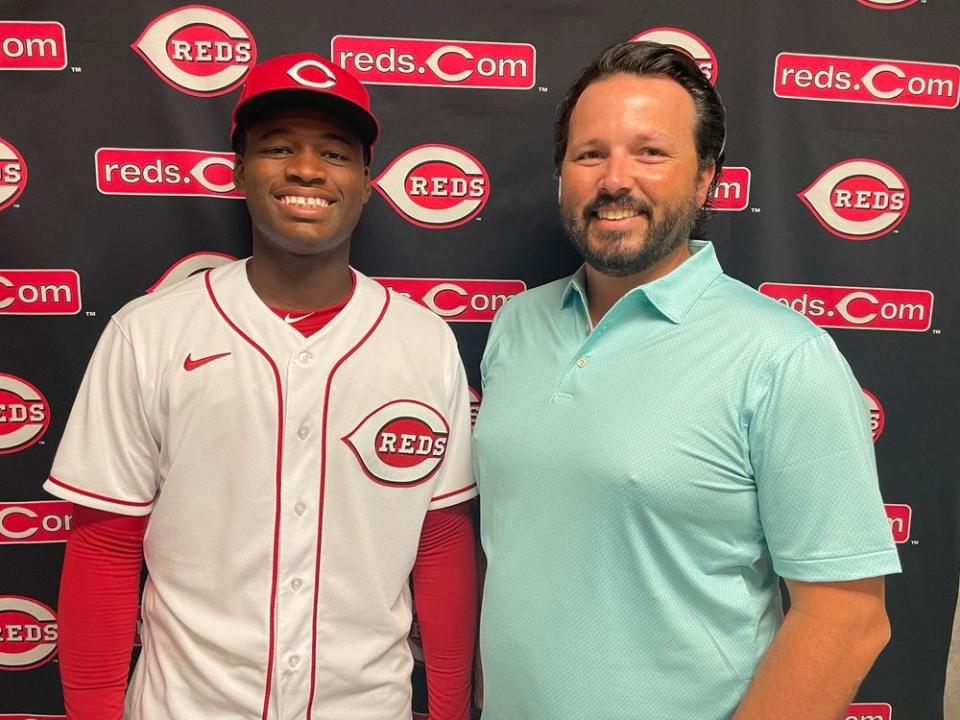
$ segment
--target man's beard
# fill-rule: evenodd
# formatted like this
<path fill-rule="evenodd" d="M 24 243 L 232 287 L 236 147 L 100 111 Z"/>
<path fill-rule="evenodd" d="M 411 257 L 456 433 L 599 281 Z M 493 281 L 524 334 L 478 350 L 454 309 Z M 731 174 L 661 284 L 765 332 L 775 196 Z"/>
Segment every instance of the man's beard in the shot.
<path fill-rule="evenodd" d="M 665 207 L 659 220 L 653 220 L 653 207 L 644 200 L 633 198 L 627 192 L 616 196 L 602 192 L 580 212 L 572 207 L 561 204 L 561 216 L 564 228 L 571 243 L 587 264 L 603 274 L 616 277 L 623 277 L 641 272 L 667 257 L 688 240 L 701 212 L 693 193 L 676 207 Z M 593 231 L 595 243 L 590 242 L 590 221 L 596 219 L 594 213 L 601 207 L 633 210 L 647 218 L 648 227 L 640 244 L 622 242 L 638 231 Z"/>

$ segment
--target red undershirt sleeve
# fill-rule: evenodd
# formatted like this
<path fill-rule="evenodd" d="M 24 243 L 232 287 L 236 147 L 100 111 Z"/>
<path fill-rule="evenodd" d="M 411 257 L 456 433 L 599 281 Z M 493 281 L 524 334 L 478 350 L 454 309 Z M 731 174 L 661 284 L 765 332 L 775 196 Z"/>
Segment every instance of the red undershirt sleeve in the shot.
<path fill-rule="evenodd" d="M 477 618 L 477 583 L 475 542 L 470 501 L 428 512 L 423 525 L 418 552 L 412 575 L 414 596 L 427 675 L 429 718 L 433 720 L 469 720 L 471 711 L 471 678 Z"/>
<path fill-rule="evenodd" d="M 144 535 L 148 518 L 144 516 L 126 516 L 74 505 L 73 524 L 66 548 L 58 605 L 60 670 L 67 720 L 121 720 L 130 661 L 135 636 Z"/>

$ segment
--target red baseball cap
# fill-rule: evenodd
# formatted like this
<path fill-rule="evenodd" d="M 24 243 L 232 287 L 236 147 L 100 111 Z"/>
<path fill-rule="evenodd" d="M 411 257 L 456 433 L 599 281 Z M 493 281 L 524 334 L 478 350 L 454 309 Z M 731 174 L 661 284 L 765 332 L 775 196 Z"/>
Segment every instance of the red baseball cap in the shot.
<path fill-rule="evenodd" d="M 269 109 L 301 106 L 317 108 L 337 116 L 357 134 L 363 144 L 371 149 L 379 134 L 379 124 L 371 110 L 369 96 L 364 86 L 352 75 L 331 61 L 315 53 L 301 52 L 274 57 L 258 64 L 249 73 L 233 110 L 230 134 L 231 142 L 236 148 L 236 135 L 238 128 L 248 123 L 250 119 Z"/>

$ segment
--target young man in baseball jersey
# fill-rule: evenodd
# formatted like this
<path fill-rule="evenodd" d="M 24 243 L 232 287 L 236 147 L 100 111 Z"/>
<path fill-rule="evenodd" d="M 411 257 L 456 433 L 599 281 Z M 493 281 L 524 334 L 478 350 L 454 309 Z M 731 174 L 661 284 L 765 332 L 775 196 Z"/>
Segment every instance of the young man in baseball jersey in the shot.
<path fill-rule="evenodd" d="M 467 719 L 476 598 L 473 538 L 467 502 L 477 494 L 471 475 L 468 389 L 455 340 L 443 321 L 348 267 L 350 238 L 370 191 L 369 157 L 379 129 L 363 85 L 339 67 L 317 55 L 301 53 L 267 60 L 251 71 L 234 110 L 231 138 L 237 154 L 235 181 L 244 190 L 253 226 L 253 257 L 208 271 L 167 290 L 132 302 L 111 319 L 90 362 L 45 488 L 75 504 L 75 526 L 67 547 L 59 606 L 61 668 L 68 716 L 73 720 L 191 720 L 202 718 L 409 720 L 412 659 L 406 640 L 414 607 L 407 579 L 411 578 L 420 622 L 432 720 Z M 129 688 L 126 677 L 135 629 L 141 554 L 150 572 L 143 598 L 143 648 Z"/>

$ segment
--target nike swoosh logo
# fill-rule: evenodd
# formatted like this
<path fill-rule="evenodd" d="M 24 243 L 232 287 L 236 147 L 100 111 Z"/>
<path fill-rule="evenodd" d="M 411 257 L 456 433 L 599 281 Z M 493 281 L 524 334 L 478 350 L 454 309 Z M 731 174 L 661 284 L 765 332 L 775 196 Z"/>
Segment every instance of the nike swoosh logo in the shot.
<path fill-rule="evenodd" d="M 188 354 L 184 361 L 183 366 L 186 371 L 192 371 L 208 363 L 231 354 L 230 352 L 226 352 L 195 359 L 192 358 L 192 354 Z"/>
<path fill-rule="evenodd" d="M 293 317 L 288 314 L 284 317 L 284 321 L 288 324 L 293 324 L 313 314 L 312 312 L 298 317 Z"/>

